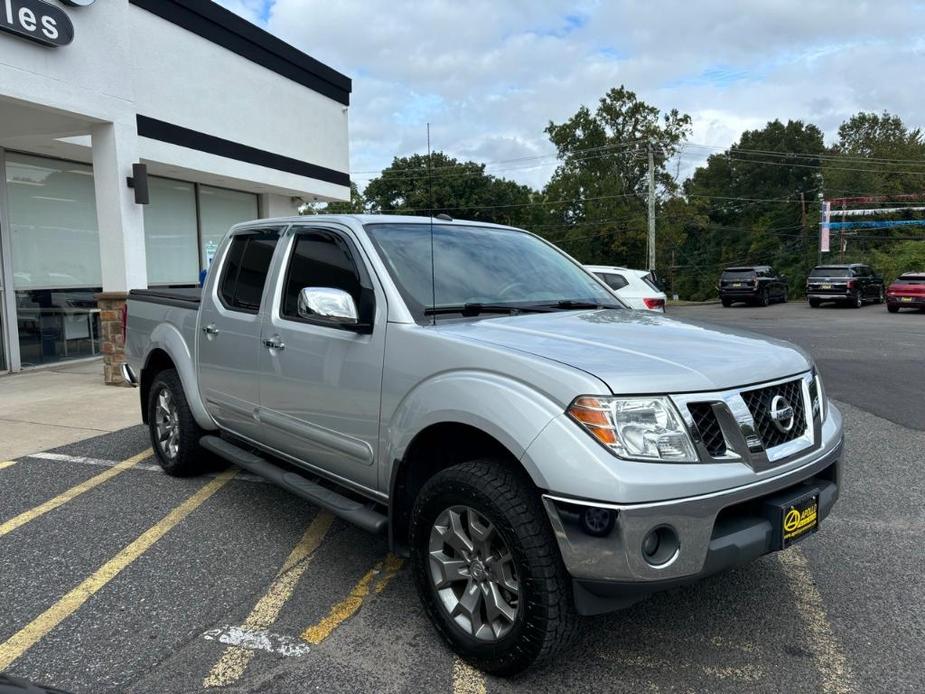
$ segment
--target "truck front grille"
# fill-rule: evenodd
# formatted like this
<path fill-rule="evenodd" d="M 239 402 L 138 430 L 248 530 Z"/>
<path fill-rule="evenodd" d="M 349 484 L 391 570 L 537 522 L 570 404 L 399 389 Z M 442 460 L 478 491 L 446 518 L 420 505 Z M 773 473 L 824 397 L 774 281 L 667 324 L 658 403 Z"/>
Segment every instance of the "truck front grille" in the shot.
<path fill-rule="evenodd" d="M 708 453 L 713 457 L 720 457 L 727 452 L 726 442 L 718 420 L 713 409 L 713 403 L 707 402 L 695 402 L 687 404 L 699 435 Z"/>
<path fill-rule="evenodd" d="M 766 449 L 781 445 L 798 438 L 804 434 L 806 429 L 805 407 L 801 379 L 795 379 L 790 381 L 759 389 L 741 392 L 741 396 L 753 416 L 756 429 Z M 788 430 L 782 430 L 772 416 L 772 406 L 777 396 L 781 396 L 786 404 L 793 408 L 793 426 Z"/>

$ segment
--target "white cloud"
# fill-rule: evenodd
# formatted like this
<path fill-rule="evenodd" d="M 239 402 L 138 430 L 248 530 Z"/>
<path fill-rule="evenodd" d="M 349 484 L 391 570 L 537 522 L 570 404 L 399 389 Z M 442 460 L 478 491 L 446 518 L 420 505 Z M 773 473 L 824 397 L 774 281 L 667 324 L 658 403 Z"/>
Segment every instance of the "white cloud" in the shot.
<path fill-rule="evenodd" d="M 383 168 L 393 157 L 426 150 L 425 123 L 431 122 L 434 147 L 462 157 L 486 161 L 521 159 L 489 170 L 535 186 L 542 185 L 554 169 L 553 160 L 522 160 L 553 152 L 542 130 L 550 120 L 563 121 L 582 104 L 593 105 L 608 88 L 623 84 L 662 109 L 678 108 L 694 117 L 693 141 L 725 147 L 745 129 L 760 127 L 770 119 L 801 119 L 817 123 L 831 138 L 840 123 L 858 110 L 895 111 L 911 126 L 925 125 L 925 108 L 919 90 L 925 68 L 925 4 L 892 0 L 864 2 L 782 0 L 731 3 L 726 0 L 655 2 L 643 0 L 451 1 L 272 0 L 220 0 L 223 4 L 354 79 L 350 113 L 352 169 L 358 172 Z M 355 176 L 362 186 L 368 176 Z"/>

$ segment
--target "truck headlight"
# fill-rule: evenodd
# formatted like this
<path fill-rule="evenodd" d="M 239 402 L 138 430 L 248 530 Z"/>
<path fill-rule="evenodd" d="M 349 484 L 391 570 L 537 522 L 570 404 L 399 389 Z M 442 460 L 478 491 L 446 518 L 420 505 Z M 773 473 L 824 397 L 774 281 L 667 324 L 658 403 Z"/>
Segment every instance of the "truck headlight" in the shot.
<path fill-rule="evenodd" d="M 688 463 L 699 461 L 690 437 L 679 414 L 669 399 L 665 397 L 614 397 L 580 396 L 573 401 L 566 412 L 597 440 L 619 457 L 632 460 Z"/>

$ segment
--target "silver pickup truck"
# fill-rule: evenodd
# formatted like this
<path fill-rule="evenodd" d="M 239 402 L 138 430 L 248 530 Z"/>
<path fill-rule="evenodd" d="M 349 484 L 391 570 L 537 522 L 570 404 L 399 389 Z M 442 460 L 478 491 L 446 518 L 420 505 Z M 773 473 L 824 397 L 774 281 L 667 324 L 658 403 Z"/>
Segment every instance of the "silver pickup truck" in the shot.
<path fill-rule="evenodd" d="M 529 232 L 482 223 L 397 216 L 318 216 L 258 221 L 233 227 L 219 248 L 203 290 L 133 290 L 128 301 L 125 378 L 140 388 L 142 410 L 159 461 L 168 475 L 195 475 L 219 459 L 232 462 L 371 532 L 387 533 L 393 551 L 409 557 L 422 604 L 438 631 L 461 657 L 489 673 L 512 674 L 553 653 L 577 633 L 581 616 L 620 609 L 645 596 L 782 549 L 816 531 L 837 500 L 843 440 L 841 414 L 827 399 L 810 356 L 785 342 L 627 309 L 602 283 L 557 248 Z"/>

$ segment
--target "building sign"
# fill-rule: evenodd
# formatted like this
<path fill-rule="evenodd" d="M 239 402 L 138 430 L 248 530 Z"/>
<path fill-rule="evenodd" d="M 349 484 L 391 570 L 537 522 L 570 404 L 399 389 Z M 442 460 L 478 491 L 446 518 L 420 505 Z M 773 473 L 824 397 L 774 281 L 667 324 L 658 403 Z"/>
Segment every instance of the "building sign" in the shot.
<path fill-rule="evenodd" d="M 64 46 L 72 42 L 74 35 L 73 25 L 65 12 L 57 7 L 43 0 L 0 0 L 0 32 L 8 33 L 50 47 Z"/>

